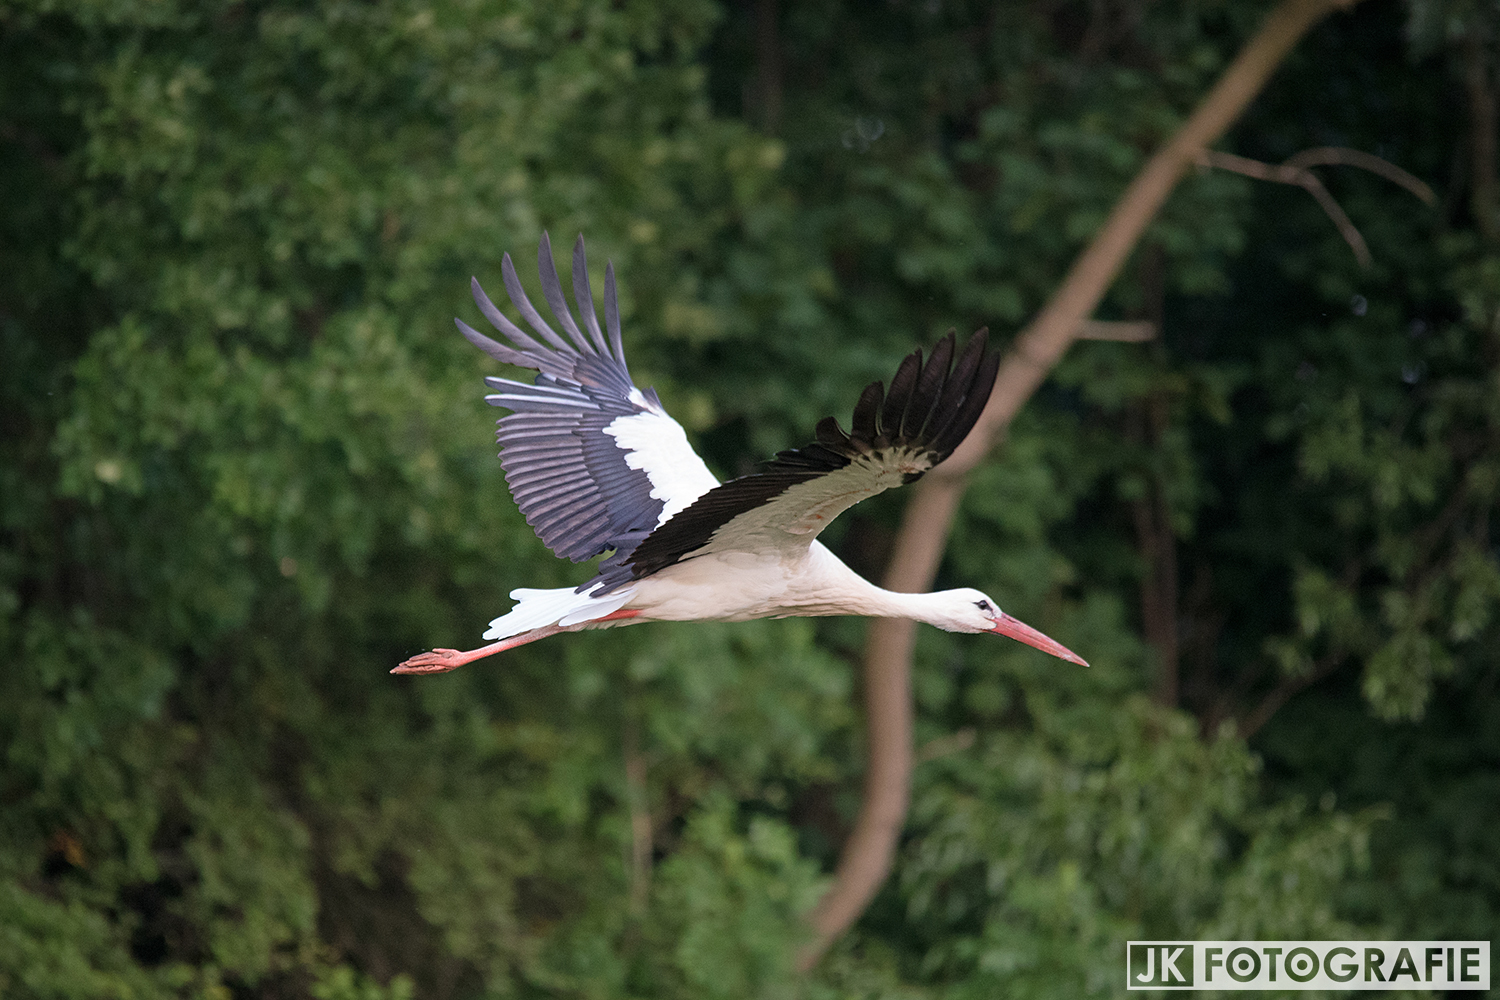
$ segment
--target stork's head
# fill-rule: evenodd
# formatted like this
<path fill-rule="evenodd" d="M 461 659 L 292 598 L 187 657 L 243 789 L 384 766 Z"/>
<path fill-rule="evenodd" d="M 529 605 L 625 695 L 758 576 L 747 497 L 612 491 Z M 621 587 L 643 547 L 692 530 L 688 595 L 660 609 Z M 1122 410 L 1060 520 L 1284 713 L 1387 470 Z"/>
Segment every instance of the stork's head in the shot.
<path fill-rule="evenodd" d="M 942 592 L 944 621 L 935 623 L 949 631 L 973 633 L 987 632 L 1007 636 L 1068 661 L 1086 666 L 1086 661 L 1039 631 L 1002 612 L 994 601 L 982 592 L 971 588 L 961 588 Z"/>

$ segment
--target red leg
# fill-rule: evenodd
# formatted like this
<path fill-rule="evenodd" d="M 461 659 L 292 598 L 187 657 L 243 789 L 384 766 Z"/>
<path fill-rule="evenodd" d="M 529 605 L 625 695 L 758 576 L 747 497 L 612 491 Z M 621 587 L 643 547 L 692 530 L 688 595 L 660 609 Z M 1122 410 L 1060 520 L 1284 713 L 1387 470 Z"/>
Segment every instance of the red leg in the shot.
<path fill-rule="evenodd" d="M 565 631 L 559 626 L 553 625 L 527 631 L 470 651 L 464 651 L 442 648 L 410 657 L 391 670 L 391 674 L 429 674 L 446 672 L 478 659 L 486 657 Z"/>

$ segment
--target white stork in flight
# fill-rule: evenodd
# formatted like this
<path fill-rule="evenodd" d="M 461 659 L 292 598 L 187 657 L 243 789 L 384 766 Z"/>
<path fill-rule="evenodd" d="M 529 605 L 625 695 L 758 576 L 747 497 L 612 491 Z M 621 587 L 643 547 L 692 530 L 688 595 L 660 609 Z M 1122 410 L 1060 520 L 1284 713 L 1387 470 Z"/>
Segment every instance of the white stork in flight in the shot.
<path fill-rule="evenodd" d="M 526 296 L 507 253 L 501 268 L 509 298 L 536 337 L 506 319 L 474 280 L 472 294 L 482 314 L 509 342 L 502 344 L 456 320 L 465 338 L 499 362 L 539 371 L 533 385 L 490 376 L 487 403 L 512 411 L 498 420 L 499 455 L 511 493 L 530 526 L 554 553 L 577 563 L 609 552 L 593 579 L 576 588 L 513 590 L 514 608 L 490 623 L 484 646 L 468 651 L 440 649 L 410 657 L 391 672 L 402 674 L 437 673 L 562 632 L 654 621 L 739 621 L 766 617 L 854 615 L 913 618 L 952 632 L 1003 634 L 1076 664 L 1086 662 L 1049 637 L 1002 612 L 990 597 L 969 587 L 924 594 L 891 592 L 865 581 L 816 539 L 832 518 L 864 498 L 913 481 L 949 456 L 975 423 L 989 396 L 998 367 L 998 355 L 986 350 L 986 330 L 978 331 L 956 358 L 953 333 L 941 339 L 924 365 L 919 349 L 903 359 L 886 392 L 877 381 L 861 393 L 847 434 L 831 416 L 816 425 L 816 442 L 778 454 L 755 473 L 720 484 L 691 447 L 682 428 L 664 409 L 655 391 L 634 386 L 624 357 L 613 266 L 605 268 L 604 335 L 595 312 L 581 235 L 574 248 L 572 279 L 581 325 L 569 309 L 545 233 L 538 252 L 542 292 L 565 337 L 546 322 Z"/>

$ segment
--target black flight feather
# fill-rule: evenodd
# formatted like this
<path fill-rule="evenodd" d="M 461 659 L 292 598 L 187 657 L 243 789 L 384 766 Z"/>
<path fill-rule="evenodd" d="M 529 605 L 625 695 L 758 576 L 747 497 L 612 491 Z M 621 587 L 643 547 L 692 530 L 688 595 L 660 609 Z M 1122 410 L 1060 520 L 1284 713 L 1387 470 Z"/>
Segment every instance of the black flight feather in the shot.
<path fill-rule="evenodd" d="M 538 267 L 544 296 L 552 312 L 572 339 L 580 353 L 587 355 L 594 352 L 594 345 L 585 338 L 575 322 L 567 305 L 552 253 L 549 235 L 544 232 L 539 243 Z"/>
<path fill-rule="evenodd" d="M 951 330 L 934 347 L 928 362 L 919 374 L 902 428 L 901 434 L 915 438 L 923 433 L 935 402 L 946 384 L 955 346 L 955 331 Z"/>
<path fill-rule="evenodd" d="M 620 322 L 616 282 L 612 262 L 607 262 L 605 280 L 605 318 L 609 339 L 615 358 L 624 370 L 625 366 L 623 345 Z"/>
<path fill-rule="evenodd" d="M 584 241 L 581 233 L 575 243 L 572 261 L 572 274 L 575 302 L 581 317 L 594 345 L 600 354 L 609 355 L 610 353 L 598 321 L 588 275 Z M 624 358 L 617 356 L 612 358 L 623 367 Z"/>
<path fill-rule="evenodd" d="M 878 381 L 870 384 L 863 391 L 856 404 L 852 418 L 851 436 L 857 440 L 873 441 L 879 433 L 878 415 L 883 399 L 883 385 Z"/>
<path fill-rule="evenodd" d="M 880 423 L 882 434 L 892 437 L 901 436 L 905 414 L 912 398 L 922 366 L 922 355 L 920 349 L 906 356 L 892 378 L 881 413 Z"/>
<path fill-rule="evenodd" d="M 556 349 L 573 355 L 577 351 L 549 326 L 529 300 L 521 284 L 508 251 L 502 257 L 502 278 L 511 302 L 530 326 L 543 338 Z"/>

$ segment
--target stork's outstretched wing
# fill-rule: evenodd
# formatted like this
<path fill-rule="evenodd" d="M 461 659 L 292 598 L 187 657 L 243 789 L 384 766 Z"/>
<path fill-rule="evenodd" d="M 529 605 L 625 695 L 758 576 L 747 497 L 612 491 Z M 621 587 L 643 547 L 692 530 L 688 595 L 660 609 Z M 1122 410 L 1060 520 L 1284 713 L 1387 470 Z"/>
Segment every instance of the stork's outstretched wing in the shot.
<path fill-rule="evenodd" d="M 528 299 L 507 253 L 501 270 L 510 300 L 540 341 L 513 324 L 490 301 L 475 278 L 472 284 L 473 297 L 484 316 L 510 343 L 500 343 L 456 320 L 465 337 L 498 361 L 539 371 L 533 385 L 492 376 L 484 381 L 495 390 L 485 401 L 513 411 L 497 421 L 501 463 L 514 500 L 541 540 L 559 556 L 578 562 L 615 550 L 599 569 L 606 581 L 624 583 L 633 577 L 622 566 L 643 538 L 718 483 L 688 442 L 681 426 L 666 413 L 653 389 L 640 390 L 632 383 L 624 357 L 613 266 L 607 266 L 604 291 L 607 340 L 599 325 L 587 273 L 583 237 L 575 244 L 572 270 L 574 298 L 583 322 L 582 330 L 570 311 L 556 269 L 548 236 L 544 234 L 539 247 L 539 271 L 545 300 L 568 340 L 551 328 Z"/>
<path fill-rule="evenodd" d="M 999 365 L 999 355 L 986 349 L 987 330 L 977 332 L 954 364 L 955 340 L 951 332 L 937 344 L 925 366 L 919 349 L 903 360 L 886 394 L 878 381 L 865 389 L 856 406 L 849 434 L 830 416 L 817 425 L 817 442 L 779 454 L 760 471 L 710 489 L 649 534 L 622 562 L 638 580 L 683 559 L 716 552 L 784 550 L 807 546 L 836 515 L 866 497 L 912 481 L 947 458 L 974 426 L 990 395 Z"/>

